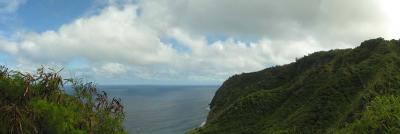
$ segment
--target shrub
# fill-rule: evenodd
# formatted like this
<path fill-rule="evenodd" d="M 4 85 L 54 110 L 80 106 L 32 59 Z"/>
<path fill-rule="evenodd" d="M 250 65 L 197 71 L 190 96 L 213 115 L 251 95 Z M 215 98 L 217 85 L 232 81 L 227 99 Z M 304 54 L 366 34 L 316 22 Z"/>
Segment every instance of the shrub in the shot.
<path fill-rule="evenodd" d="M 95 83 L 83 83 L 82 80 L 68 79 L 63 79 L 59 74 L 60 71 L 56 71 L 42 67 L 38 69 L 35 74 L 25 73 L 10 70 L 4 66 L 0 66 L 0 73 L 0 133 L 25 133 L 29 134 L 40 133 L 49 133 L 53 134 L 62 133 L 82 133 L 97 134 L 126 133 L 123 127 L 124 114 L 123 107 L 121 100 L 116 98 L 109 99 L 105 91 L 98 92 Z M 75 92 L 72 96 L 65 93 L 64 85 L 70 85 Z"/>

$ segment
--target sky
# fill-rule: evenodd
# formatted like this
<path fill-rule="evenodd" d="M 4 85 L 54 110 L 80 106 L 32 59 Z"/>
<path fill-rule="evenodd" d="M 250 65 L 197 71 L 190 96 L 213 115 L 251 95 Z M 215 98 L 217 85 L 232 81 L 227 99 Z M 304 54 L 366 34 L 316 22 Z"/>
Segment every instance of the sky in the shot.
<path fill-rule="evenodd" d="M 235 74 L 257 71 L 271 66 L 282 65 L 292 62 L 297 58 L 318 51 L 345 48 L 353 48 L 359 45 L 364 40 L 381 37 L 388 39 L 400 39 L 400 7 L 400 0 L 289 0 L 138 0 L 0 0 L 0 64 L 19 71 L 31 72 L 42 65 L 49 68 L 59 69 L 63 68 L 63 77 L 81 78 L 101 84 L 145 85 L 150 84 L 164 85 L 168 84 L 179 85 L 219 85 L 226 79 Z"/>

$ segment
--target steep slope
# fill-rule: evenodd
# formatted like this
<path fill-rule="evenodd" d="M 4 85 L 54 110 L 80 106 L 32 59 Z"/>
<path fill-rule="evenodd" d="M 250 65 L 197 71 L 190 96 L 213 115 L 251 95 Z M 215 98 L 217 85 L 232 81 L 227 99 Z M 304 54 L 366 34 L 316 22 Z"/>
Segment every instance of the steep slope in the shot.
<path fill-rule="evenodd" d="M 215 134 L 233 134 L 237 133 L 244 134 L 273 133 L 328 133 L 351 132 L 346 124 L 357 124 L 362 118 L 367 108 L 376 97 L 384 98 L 389 95 L 394 95 L 396 98 L 400 93 L 400 42 L 395 40 L 387 41 L 381 38 L 364 41 L 359 47 L 353 49 L 335 50 L 323 52 L 317 52 L 302 58 L 293 63 L 281 66 L 272 67 L 256 72 L 237 75 L 231 77 L 222 85 L 216 93 L 210 105 L 211 109 L 208 116 L 206 125 L 204 127 L 195 129 L 190 133 Z M 375 128 L 385 133 L 386 129 Z"/>

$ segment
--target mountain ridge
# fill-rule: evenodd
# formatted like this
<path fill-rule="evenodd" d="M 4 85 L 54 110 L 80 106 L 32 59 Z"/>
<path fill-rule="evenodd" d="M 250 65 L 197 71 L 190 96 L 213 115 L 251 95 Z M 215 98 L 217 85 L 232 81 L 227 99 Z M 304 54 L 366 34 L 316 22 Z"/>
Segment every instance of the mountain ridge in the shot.
<path fill-rule="evenodd" d="M 353 49 L 339 49 L 314 53 L 299 59 L 292 63 L 280 66 L 271 67 L 257 72 L 245 73 L 239 75 L 235 75 L 226 80 L 216 93 L 210 105 L 211 109 L 207 118 L 207 122 L 205 126 L 189 132 L 202 134 L 215 133 L 306 133 L 336 133 L 345 129 L 349 132 L 355 132 L 355 130 L 346 129 L 348 124 L 353 124 L 362 118 L 360 117 L 375 98 L 385 97 L 391 95 L 397 97 L 400 93 L 400 76 L 400 42 L 397 40 L 385 40 L 382 38 L 378 38 L 365 41 L 359 46 Z"/>

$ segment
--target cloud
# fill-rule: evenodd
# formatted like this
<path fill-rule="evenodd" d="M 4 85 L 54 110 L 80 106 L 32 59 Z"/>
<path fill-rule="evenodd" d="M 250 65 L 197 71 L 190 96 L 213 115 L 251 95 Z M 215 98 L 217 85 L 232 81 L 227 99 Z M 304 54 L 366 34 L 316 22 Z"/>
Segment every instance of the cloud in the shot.
<path fill-rule="evenodd" d="M 169 25 L 182 27 L 193 34 L 212 35 L 221 35 L 231 37 L 257 39 L 264 37 L 272 39 L 289 40 L 306 38 L 312 36 L 321 41 L 322 45 L 331 46 L 336 44 L 331 41 L 340 41 L 351 44 L 357 43 L 368 38 L 379 36 L 386 36 L 388 28 L 385 16 L 381 6 L 380 6 L 381 0 L 368 0 L 370 1 L 358 0 L 349 1 L 343 0 L 304 0 L 300 1 L 290 0 L 282 0 L 278 1 L 272 0 L 249 0 L 245 1 L 239 0 L 177 0 L 173 2 L 166 0 L 146 0 L 139 3 L 143 10 L 143 17 L 148 19 L 150 23 L 154 20 L 161 20 L 161 22 L 168 22 Z"/>
<path fill-rule="evenodd" d="M 116 77 L 114 76 L 123 75 L 127 72 L 127 67 L 124 66 L 124 65 L 117 63 L 108 63 L 106 64 L 105 64 L 98 69 L 96 68 L 94 68 L 94 71 L 100 74 L 105 74 L 102 76 Z"/>
<path fill-rule="evenodd" d="M 57 61 L 67 62 L 67 61 L 75 56 L 81 56 L 86 58 L 90 61 L 96 61 L 100 59 L 103 61 L 129 61 L 130 63 L 139 65 L 165 63 L 173 54 L 173 49 L 160 43 L 156 33 L 142 24 L 136 23 L 135 6 L 128 6 L 123 9 L 120 9 L 116 7 L 109 7 L 100 13 L 100 15 L 77 19 L 77 20 L 70 24 L 63 25 L 58 31 L 49 31 L 42 33 L 31 33 L 26 35 L 19 43 L 19 47 L 22 52 L 21 56 L 35 60 L 34 62 L 46 62 L 58 59 Z M 46 54 L 41 53 L 46 52 Z"/>
<path fill-rule="evenodd" d="M 19 7 L 21 5 L 26 2 L 24 1 L 26 0 L 0 0 L 0 14 L 8 13 L 12 13 L 16 11 Z"/>
<path fill-rule="evenodd" d="M 18 48 L 16 44 L 14 43 L 16 42 L 11 42 L 7 41 L 4 39 L 0 38 L 0 52 L 2 52 L 15 55 L 16 54 L 18 53 Z"/>
<path fill-rule="evenodd" d="M 121 2 L 130 4 L 122 5 L 118 2 L 111 0 L 108 5 L 98 13 L 79 18 L 70 23 L 62 25 L 59 29 L 51 30 L 41 33 L 19 33 L 18 39 L 0 38 L 0 53 L 4 53 L 12 56 L 16 66 L 38 67 L 42 64 L 55 64 L 69 67 L 69 71 L 82 72 L 86 75 L 92 76 L 97 81 L 105 83 L 111 80 L 130 83 L 134 80 L 144 81 L 150 83 L 155 81 L 165 83 L 172 82 L 181 83 L 217 83 L 236 73 L 256 71 L 274 65 L 286 64 L 302 56 L 315 51 L 356 46 L 362 40 L 385 34 L 387 29 L 379 8 L 374 6 L 376 1 L 364 1 L 350 2 L 342 0 L 335 1 L 315 0 L 307 0 L 299 2 L 286 0 L 280 1 L 256 1 L 222 0 L 218 1 L 202 0 L 195 1 L 181 0 L 172 1 L 162 0 L 150 0 L 135 2 Z M 214 41 L 210 41 L 210 37 L 217 37 Z M 376 12 L 367 12 L 371 10 Z"/>

